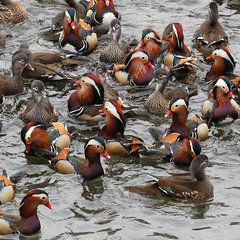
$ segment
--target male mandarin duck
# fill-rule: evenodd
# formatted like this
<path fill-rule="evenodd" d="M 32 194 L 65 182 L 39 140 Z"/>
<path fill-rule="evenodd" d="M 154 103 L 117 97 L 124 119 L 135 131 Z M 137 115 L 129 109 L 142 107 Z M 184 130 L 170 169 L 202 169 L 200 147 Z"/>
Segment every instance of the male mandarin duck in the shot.
<path fill-rule="evenodd" d="M 221 76 L 225 76 L 233 78 L 237 77 L 235 76 L 234 76 L 233 72 L 236 64 L 234 58 L 233 58 L 231 53 L 226 47 L 222 46 L 220 46 L 215 49 L 207 59 L 212 59 L 215 61 L 214 62 L 210 69 L 207 73 L 205 79 L 206 82 L 214 80 L 218 77 Z"/>
<path fill-rule="evenodd" d="M 142 49 L 146 50 L 149 54 L 150 58 L 151 63 L 152 62 L 159 56 L 163 49 L 164 48 L 163 43 L 160 36 L 153 30 L 151 29 L 146 29 L 142 31 L 142 36 L 139 48 Z"/>
<path fill-rule="evenodd" d="M 119 40 L 121 33 L 121 24 L 119 20 L 117 19 L 113 19 L 111 22 L 109 33 L 111 34 L 112 38 L 111 42 L 109 44 L 106 48 L 104 48 L 100 55 L 100 60 L 101 62 L 112 63 L 117 63 L 122 64 L 124 63 L 128 53 L 129 53 L 129 49 L 127 48 L 123 48 L 123 46 L 119 46 Z"/>
<path fill-rule="evenodd" d="M 112 20 L 116 18 L 116 19 L 120 20 L 121 19 L 121 15 L 116 11 L 114 5 L 113 0 L 98 0 L 96 11 L 93 12 L 91 16 L 92 21 L 93 25 L 93 28 L 97 30 L 108 31 Z"/>
<path fill-rule="evenodd" d="M 63 124 L 59 123 L 52 123 L 52 124 L 56 129 L 56 130 L 49 133 L 47 132 L 47 128 L 44 124 L 36 122 L 30 122 L 23 127 L 21 131 L 21 139 L 25 145 L 25 153 L 31 155 L 47 158 L 48 156 L 52 157 L 56 155 L 59 151 L 65 148 L 69 147 L 72 135 L 71 135 Z"/>
<path fill-rule="evenodd" d="M 211 121 L 217 123 L 221 122 L 225 120 L 224 122 L 231 121 L 239 118 L 240 114 L 240 108 L 238 104 L 233 100 L 234 96 L 231 90 L 231 83 L 230 81 L 227 77 L 223 76 L 219 76 L 213 87 L 212 94 L 209 99 L 204 102 L 202 110 L 202 113 L 205 114 L 210 111 L 211 113 Z"/>
<path fill-rule="evenodd" d="M 51 209 L 53 209 L 52 208 L 49 202 L 49 198 L 48 194 L 44 191 L 39 189 L 34 189 L 27 193 L 25 197 L 21 201 L 19 210 L 20 212 L 20 216 L 16 216 L 5 214 L 0 213 L 0 235 L 4 235 L 16 233 L 20 233 L 26 235 L 30 235 L 38 232 L 41 228 L 40 222 L 37 214 L 37 210 L 38 206 L 42 204 Z"/>
<path fill-rule="evenodd" d="M 26 173 L 22 172 L 22 171 L 15 174 L 10 177 L 9 176 L 6 171 L 7 170 L 3 170 L 3 175 L 0 175 L 0 204 L 2 204 L 6 202 L 12 201 L 13 197 L 14 194 L 16 189 L 16 185 L 24 175 Z"/>
<path fill-rule="evenodd" d="M 103 62 L 99 62 L 96 69 L 96 74 L 99 78 L 101 80 L 104 90 L 104 99 L 105 101 L 111 99 L 119 100 L 120 97 L 118 92 L 111 88 L 107 82 L 109 79 L 107 71 L 107 67 L 105 63 Z"/>
<path fill-rule="evenodd" d="M 144 106 L 149 112 L 154 113 L 160 113 L 164 114 L 168 111 L 170 100 L 175 96 L 183 96 L 188 102 L 189 97 L 190 97 L 195 94 L 197 90 L 196 88 L 189 90 L 188 88 L 184 89 L 179 88 L 171 89 L 165 89 L 166 86 L 168 82 L 170 75 L 169 71 L 165 68 L 161 68 L 156 71 L 155 71 L 153 80 L 148 84 L 150 85 L 156 82 L 156 88 L 154 92 L 150 95 L 144 103 Z"/>
<path fill-rule="evenodd" d="M 150 59 L 148 52 L 146 50 L 136 49 L 128 54 L 124 65 L 115 65 L 114 68 L 114 76 L 117 80 L 123 84 L 138 85 L 147 85 L 153 79 L 154 75 L 153 66 L 149 59 Z"/>
<path fill-rule="evenodd" d="M 16 1 L 12 0 L 1 0 L 0 9 L 0 23 L 6 23 L 10 22 L 13 23 L 18 23 L 23 21 L 27 19 L 28 14 L 26 9 L 23 5 Z"/>
<path fill-rule="evenodd" d="M 200 118 L 199 121 L 195 115 L 195 120 L 190 120 L 194 122 L 194 125 L 190 124 L 187 124 L 188 112 L 188 107 L 185 99 L 181 96 L 176 96 L 170 101 L 169 108 L 165 116 L 166 117 L 172 115 L 172 123 L 170 127 L 165 134 L 166 135 L 170 134 L 171 133 L 179 133 L 182 137 L 186 137 L 193 136 L 200 140 L 200 141 L 204 139 L 208 136 L 208 127 L 206 123 L 200 121 Z M 188 126 L 190 127 L 192 128 L 188 128 Z"/>
<path fill-rule="evenodd" d="M 24 92 L 23 91 L 23 81 L 22 76 L 21 76 L 24 69 L 24 68 L 28 68 L 32 70 L 34 70 L 33 69 L 29 62 L 29 58 L 24 54 L 23 53 L 19 53 L 14 56 L 12 60 L 12 72 L 13 76 L 0 74 L 0 88 L 5 96 L 9 95 L 13 95 Z"/>
<path fill-rule="evenodd" d="M 210 165 L 208 158 L 206 155 L 201 154 L 196 156 L 192 162 L 190 166 L 190 171 L 191 177 L 183 176 L 177 176 L 166 178 L 157 179 L 153 179 L 154 183 L 145 185 L 128 186 L 124 187 L 124 189 L 134 193 L 145 194 L 149 194 L 154 195 L 161 198 L 164 197 L 170 197 L 192 199 L 202 199 L 211 197 L 213 194 L 214 187 L 209 179 L 206 175 L 205 168 Z"/>
<path fill-rule="evenodd" d="M 168 45 L 168 52 L 164 59 L 164 64 L 169 67 L 175 76 L 181 78 L 186 77 L 188 73 L 195 73 L 195 72 L 197 68 L 196 61 L 197 59 L 187 47 L 184 42 L 184 37 L 182 25 L 179 23 L 173 23 L 172 28 L 173 26 L 173 32 L 171 40 Z"/>
<path fill-rule="evenodd" d="M 194 43 L 196 44 L 202 49 L 207 52 L 212 52 L 213 48 L 215 48 L 218 46 L 229 43 L 228 42 L 228 38 L 222 26 L 218 21 L 219 16 L 218 7 L 216 2 L 211 2 L 209 5 L 209 14 L 208 19 L 204 21 L 200 27 L 196 31 L 194 34 Z"/>
<path fill-rule="evenodd" d="M 140 138 L 133 136 L 124 135 L 124 132 L 126 124 L 126 120 L 121 107 L 118 102 L 112 99 L 105 102 L 104 107 L 100 112 L 101 114 L 106 115 L 106 123 L 104 127 L 99 131 L 98 137 L 103 137 L 106 141 L 106 149 L 109 154 L 125 156 L 135 155 L 138 156 L 140 150 L 146 150 L 146 145 Z"/>
<path fill-rule="evenodd" d="M 52 122 L 54 122 L 58 121 L 58 117 L 59 115 L 57 109 L 52 105 L 48 99 L 45 94 L 45 90 L 43 82 L 39 80 L 34 80 L 31 85 L 32 95 L 33 100 L 27 104 L 27 105 L 23 110 L 20 117 L 23 121 L 24 123 L 35 122 L 40 122 L 45 124 L 46 125 L 51 125 Z"/>
<path fill-rule="evenodd" d="M 63 149 L 56 157 L 51 160 L 51 163 L 56 166 L 60 173 L 65 174 L 73 173 L 76 172 L 83 176 L 83 178 L 88 180 L 92 180 L 105 174 L 101 164 L 100 158 L 100 154 L 101 154 L 107 158 L 111 158 L 106 150 L 106 143 L 104 139 L 99 137 L 92 137 L 84 144 L 85 159 L 84 159 L 77 157 L 72 157 L 68 156 L 68 152 L 71 150 L 68 148 Z"/>
<path fill-rule="evenodd" d="M 65 17 L 63 21 L 63 30 L 59 38 L 59 44 L 60 48 L 64 48 L 68 45 L 70 45 L 77 53 L 81 54 L 88 53 L 96 47 L 97 43 L 97 35 L 95 31 L 86 23 L 82 20 L 78 21 L 77 17 L 76 16 L 76 12 L 74 8 L 67 8 L 65 12 Z"/>
<path fill-rule="evenodd" d="M 86 73 L 81 76 L 81 77 L 78 83 L 74 84 L 74 86 L 80 86 L 81 88 L 73 93 L 71 95 L 68 101 L 68 108 L 69 112 L 72 116 L 76 117 L 80 120 L 92 120 L 99 119 L 99 110 L 102 108 L 104 99 L 104 89 L 100 79 L 95 75 L 91 73 Z"/>

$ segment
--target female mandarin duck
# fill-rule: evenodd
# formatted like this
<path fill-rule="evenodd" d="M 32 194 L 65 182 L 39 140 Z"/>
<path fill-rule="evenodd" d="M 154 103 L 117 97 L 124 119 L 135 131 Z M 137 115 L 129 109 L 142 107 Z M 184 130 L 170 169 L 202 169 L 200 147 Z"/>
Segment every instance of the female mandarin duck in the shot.
<path fill-rule="evenodd" d="M 142 149 L 146 150 L 146 145 L 140 138 L 132 136 L 124 138 L 124 132 L 126 124 L 125 117 L 119 103 L 114 100 L 109 100 L 105 102 L 104 107 L 99 113 L 106 115 L 106 123 L 104 127 L 99 132 L 98 136 L 104 138 L 107 142 L 106 149 L 109 154 L 125 156 L 134 155 L 138 156 L 139 155 L 138 151 Z"/>
<path fill-rule="evenodd" d="M 117 91 L 116 91 L 112 88 L 111 88 L 107 82 L 109 79 L 107 72 L 107 67 L 105 63 L 101 62 L 97 64 L 96 75 L 98 76 L 102 83 L 104 90 L 104 99 L 105 101 L 110 99 L 119 100 L 120 97 Z"/>
<path fill-rule="evenodd" d="M 168 111 L 170 100 L 175 96 L 180 96 L 180 95 L 184 97 L 186 101 L 193 95 L 194 95 L 197 90 L 196 88 L 189 90 L 188 88 L 184 89 L 179 88 L 173 89 L 165 89 L 166 86 L 168 82 L 170 75 L 168 70 L 164 68 L 161 68 L 154 72 L 154 79 L 148 84 L 150 85 L 156 82 L 156 88 L 154 92 L 150 95 L 144 103 L 144 106 L 149 112 L 154 113 L 160 113 L 164 114 Z"/>
<path fill-rule="evenodd" d="M 113 0 L 99 0 L 97 4 L 96 11 L 93 12 L 91 16 L 91 17 L 93 24 L 93 28 L 97 30 L 108 31 L 112 20 L 115 19 L 115 18 L 120 20 L 121 19 L 121 15 L 116 11 L 113 2 Z"/>
<path fill-rule="evenodd" d="M 45 124 L 46 125 L 51 125 L 51 123 L 58 121 L 58 112 L 57 110 L 50 102 L 46 97 L 44 89 L 44 85 L 42 81 L 38 80 L 34 80 L 31 85 L 32 95 L 33 101 L 29 102 L 25 108 L 23 110 L 20 117 L 23 121 L 24 123 L 35 122 L 40 122 Z"/>
<path fill-rule="evenodd" d="M 149 53 L 150 59 L 151 63 L 152 62 L 159 56 L 163 49 L 164 48 L 163 43 L 160 36 L 153 30 L 151 29 L 146 29 L 142 31 L 142 36 L 139 49 L 143 49 L 145 50 Z"/>
<path fill-rule="evenodd" d="M 26 20 L 28 15 L 27 12 L 26 8 L 21 4 L 20 3 L 13 0 L 1 0 L 0 11 L 0 23 L 8 23 L 6 22 L 18 23 L 23 21 Z"/>
<path fill-rule="evenodd" d="M 19 172 L 15 174 L 10 177 L 8 175 L 6 171 L 7 170 L 3 170 L 3 175 L 0 175 L 0 205 L 6 202 L 12 201 L 13 197 L 14 194 L 16 189 L 16 185 L 24 175 L 26 173 L 22 172 Z"/>
<path fill-rule="evenodd" d="M 166 178 L 159 179 L 154 179 L 152 184 L 144 185 L 129 186 L 123 187 L 127 190 L 134 193 L 145 194 L 149 194 L 157 196 L 161 198 L 164 197 L 170 197 L 192 199 L 202 199 L 211 197 L 213 194 L 214 187 L 205 173 L 205 168 L 209 165 L 209 161 L 206 155 L 201 154 L 195 157 L 190 166 L 190 171 L 191 177 L 183 176 L 178 176 Z"/>
<path fill-rule="evenodd" d="M 137 85 L 147 85 L 152 80 L 154 76 L 154 72 L 152 69 L 154 68 L 152 64 L 149 60 L 150 58 L 148 52 L 145 50 L 137 49 L 133 51 L 127 56 L 127 57 L 125 61 L 125 65 L 115 65 L 114 68 L 114 77 L 120 82 L 124 84 Z"/>
<path fill-rule="evenodd" d="M 240 114 L 240 108 L 238 104 L 233 100 L 234 96 L 231 90 L 231 84 L 228 78 L 224 76 L 220 76 L 217 80 L 213 87 L 212 94 L 213 95 L 209 99 L 204 102 L 202 110 L 203 114 L 205 114 L 210 111 L 212 116 L 211 117 L 211 121 L 217 123 L 221 122 L 225 119 L 225 122 L 229 120 L 231 121 L 239 118 Z"/>
<path fill-rule="evenodd" d="M 63 64 L 68 60 L 67 56 L 63 54 L 49 53 L 45 53 L 41 52 L 37 53 L 32 53 L 29 49 L 29 44 L 26 42 L 22 42 L 24 43 L 21 43 L 18 50 L 14 53 L 13 58 L 15 54 L 22 53 L 27 55 L 29 59 L 31 65 L 34 70 L 35 71 L 31 71 L 31 69 L 25 68 L 24 69 L 22 75 L 26 78 L 32 78 L 41 80 L 46 81 L 65 80 L 70 79 L 64 73 L 57 68 L 53 67 L 53 65 L 57 65 L 58 67 Z M 73 64 L 78 62 L 75 60 L 70 60 L 69 58 L 69 63 Z"/>
<path fill-rule="evenodd" d="M 55 156 L 58 152 L 65 148 L 69 147 L 71 138 L 72 136 L 67 130 L 63 124 L 59 123 L 52 123 L 52 124 L 56 129 L 56 131 L 53 131 L 49 133 L 47 132 L 47 128 L 44 124 L 36 122 L 30 122 L 22 128 L 21 133 L 21 138 L 23 142 L 25 145 L 25 153 L 31 155 L 37 155 L 37 156 L 45 158 L 44 155 L 45 154 L 51 157 Z"/>
<path fill-rule="evenodd" d="M 223 46 L 219 46 L 221 47 L 217 47 L 207 59 L 212 59 L 214 60 L 214 64 L 212 65 L 210 69 L 207 73 L 205 79 L 205 81 L 210 81 L 214 80 L 218 77 L 221 76 L 225 76 L 233 78 L 237 77 L 232 75 L 236 64 L 233 57 L 229 50 L 225 47 Z"/>
<path fill-rule="evenodd" d="M 184 42 L 184 38 L 182 25 L 179 23 L 173 23 L 172 28 L 173 26 L 173 32 L 171 40 L 168 45 L 168 52 L 164 59 L 164 64 L 169 67 L 175 76 L 180 78 L 186 77 L 188 73 L 193 73 L 197 70 L 196 59 L 187 47 Z"/>
<path fill-rule="evenodd" d="M 9 95 L 13 95 L 24 92 L 23 91 L 23 81 L 21 76 L 24 69 L 24 68 L 28 68 L 32 70 L 34 70 L 33 69 L 29 62 L 29 58 L 24 54 L 23 53 L 19 53 L 14 56 L 12 60 L 12 72 L 13 76 L 7 75 L 0 75 L 0 88 L 5 96 Z"/>
<path fill-rule="evenodd" d="M 21 200 L 19 211 L 20 211 L 20 215 L 19 217 L 11 215 L 4 214 L 0 214 L 0 234 L 3 235 L 16 233 L 20 233 L 26 235 L 30 235 L 36 233 L 40 230 L 41 227 L 39 219 L 37 215 L 37 211 L 38 205 L 44 205 L 49 208 L 52 209 L 51 204 L 50 206 L 48 194 L 44 191 L 39 189 L 35 189 L 27 193 L 25 197 Z"/>
<path fill-rule="evenodd" d="M 125 49 L 120 47 L 118 42 L 121 34 L 121 24 L 119 20 L 117 19 L 113 19 L 111 22 L 109 33 L 112 35 L 112 40 L 106 48 L 101 52 L 100 57 L 100 61 L 108 63 L 117 63 L 122 64 L 124 63 L 126 58 L 129 51 L 129 49 L 125 48 Z"/>
<path fill-rule="evenodd" d="M 78 23 L 78 20 L 76 16 L 76 12 L 74 8 L 67 8 L 63 22 L 63 30 L 59 38 L 59 44 L 60 48 L 63 48 L 69 45 L 75 49 L 79 54 L 88 53 L 96 47 L 97 43 L 97 35 L 95 31 L 86 23 L 82 20 L 81 19 Z"/>
<path fill-rule="evenodd" d="M 91 73 L 86 73 L 81 76 L 81 77 L 78 83 L 74 84 L 74 86 L 80 86 L 81 88 L 73 93 L 70 97 L 68 101 L 68 108 L 69 112 L 72 116 L 76 117 L 80 120 L 92 120 L 99 119 L 99 111 L 102 107 L 104 98 L 104 89 L 100 79 L 95 75 Z"/>
<path fill-rule="evenodd" d="M 205 20 L 199 28 L 194 34 L 194 43 L 196 44 L 202 49 L 207 52 L 212 52 L 213 48 L 215 48 L 223 44 L 227 44 L 228 42 L 228 38 L 222 26 L 218 21 L 219 16 L 218 9 L 216 2 L 211 2 L 209 5 L 209 15 L 207 20 Z"/>
<path fill-rule="evenodd" d="M 85 156 L 86 159 L 76 158 L 78 157 L 73 157 L 68 156 L 68 152 L 71 150 L 68 148 L 63 149 L 56 157 L 52 159 L 51 163 L 56 166 L 60 173 L 65 174 L 73 173 L 76 172 L 83 176 L 83 178 L 88 180 L 92 180 L 105 174 L 101 164 L 100 158 L 100 154 L 101 154 L 107 158 L 111 158 L 106 150 L 106 143 L 104 139 L 99 137 L 91 137 L 85 144 L 84 148 Z"/>

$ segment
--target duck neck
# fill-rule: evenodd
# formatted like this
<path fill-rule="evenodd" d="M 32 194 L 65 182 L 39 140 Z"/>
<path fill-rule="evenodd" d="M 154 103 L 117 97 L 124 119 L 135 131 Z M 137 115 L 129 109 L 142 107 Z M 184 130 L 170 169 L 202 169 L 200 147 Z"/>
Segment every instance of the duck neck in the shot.
<path fill-rule="evenodd" d="M 20 213 L 20 217 L 24 219 L 35 216 L 37 216 L 37 207 L 38 205 L 32 202 L 30 198 L 26 198 L 22 204 L 21 205 L 19 209 Z"/>

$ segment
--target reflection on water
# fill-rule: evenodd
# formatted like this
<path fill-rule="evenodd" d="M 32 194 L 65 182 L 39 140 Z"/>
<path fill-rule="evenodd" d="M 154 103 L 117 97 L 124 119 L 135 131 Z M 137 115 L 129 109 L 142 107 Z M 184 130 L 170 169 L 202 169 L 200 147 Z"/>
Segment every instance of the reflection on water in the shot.
<path fill-rule="evenodd" d="M 23 124 L 19 117 L 20 113 L 26 104 L 31 98 L 30 86 L 32 80 L 24 80 L 25 88 L 23 93 L 16 96 L 7 96 L 1 108 L 1 118 L 3 122 L 3 131 L 8 135 L 1 138 L 2 153 L 0 159 L 1 167 L 7 169 L 10 175 L 18 170 L 28 171 L 26 177 L 22 179 L 17 188 L 15 199 L 19 204 L 24 195 L 32 188 L 42 188 L 49 193 L 52 211 L 44 207 L 39 207 L 39 216 L 42 226 L 42 230 L 32 238 L 37 239 L 144 239 L 148 237 L 156 239 L 214 239 L 226 236 L 230 239 L 236 239 L 236 235 L 239 231 L 239 220 L 238 201 L 240 196 L 239 185 L 239 120 L 229 125 L 211 125 L 208 139 L 202 143 L 202 152 L 208 156 L 213 168 L 207 168 L 206 172 L 214 186 L 214 197 L 210 199 L 201 201 L 165 199 L 129 193 L 123 190 L 123 186 L 127 185 L 142 184 L 149 180 L 148 174 L 157 178 L 170 176 L 174 174 L 185 174 L 189 172 L 185 169 L 178 168 L 172 164 L 161 159 L 114 157 L 110 159 L 102 159 L 105 175 L 92 181 L 85 181 L 74 174 L 70 175 L 61 175 L 46 160 L 25 156 L 23 143 L 20 138 L 20 134 Z M 192 35 L 208 15 L 208 1 L 153 1 L 128 1 L 114 1 L 116 8 L 122 13 L 122 30 L 121 41 L 128 42 L 133 39 L 140 40 L 142 30 L 146 28 L 152 28 L 160 34 L 170 22 L 180 22 L 183 26 L 186 45 L 192 48 Z M 1 73 L 11 73 L 11 57 L 21 42 L 28 41 L 32 52 L 60 52 L 55 43 L 45 40 L 39 30 L 49 26 L 53 17 L 59 12 L 64 10 L 64 6 L 51 1 L 23 0 L 29 14 L 28 21 L 15 25 L 1 26 L 2 31 L 6 36 L 6 49 L 0 51 L 1 58 L 0 65 Z M 67 101 L 72 92 L 76 91 L 72 81 L 45 83 L 46 91 L 50 100 L 60 113 L 60 121 L 66 122 L 68 126 L 75 126 L 78 130 L 71 144 L 71 155 L 84 157 L 83 150 L 84 144 L 89 137 L 97 134 L 106 121 L 104 120 L 94 123 L 80 122 L 70 117 L 67 111 Z M 239 38 L 239 12 L 240 4 L 236 1 L 216 1 L 219 5 L 220 21 L 229 37 L 229 48 L 238 64 L 240 55 Z M 185 82 L 170 82 L 168 87 L 185 86 L 192 82 L 198 85 L 198 94 L 190 99 L 189 115 L 199 114 L 209 86 L 205 84 L 204 78 L 212 63 L 206 62 L 204 54 L 194 49 L 201 64 L 201 68 Z M 126 134 L 138 135 L 154 149 L 156 144 L 146 129 L 154 126 L 164 128 L 168 127 L 171 122 L 171 118 L 166 119 L 161 115 L 152 115 L 145 119 L 127 119 Z M 130 91 L 130 86 L 123 86 L 114 80 L 109 83 L 114 87 L 128 104 L 140 110 L 144 110 L 143 103 L 156 86 L 138 88 L 136 92 Z M 72 67 L 64 67 L 64 72 L 77 76 L 87 72 L 95 72 L 99 57 L 99 53 L 91 54 L 92 62 L 83 65 Z M 7 203 L 0 207 L 8 213 L 18 213 L 18 207 L 11 203 Z M 109 42 L 109 36 L 102 35 L 99 39 L 99 48 L 103 49 Z M 240 75 L 240 69 L 237 63 L 235 73 Z M 16 236 L 8 236 L 3 239 L 19 238 Z"/>

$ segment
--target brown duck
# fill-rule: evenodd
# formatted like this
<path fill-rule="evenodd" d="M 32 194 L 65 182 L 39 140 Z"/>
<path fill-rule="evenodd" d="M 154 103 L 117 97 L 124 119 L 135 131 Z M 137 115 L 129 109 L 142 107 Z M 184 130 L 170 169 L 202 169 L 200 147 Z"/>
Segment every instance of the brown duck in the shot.
<path fill-rule="evenodd" d="M 190 167 L 190 171 L 191 177 L 181 176 L 177 176 L 168 178 L 164 178 L 157 180 L 154 179 L 152 184 L 143 185 L 129 186 L 123 187 L 127 190 L 134 193 L 145 194 L 149 194 L 157 196 L 161 198 L 164 197 L 187 198 L 190 199 L 202 199 L 211 197 L 213 194 L 214 187 L 205 173 L 205 168 L 209 165 L 209 161 L 206 155 L 201 154 L 196 156 L 191 163 Z"/>

